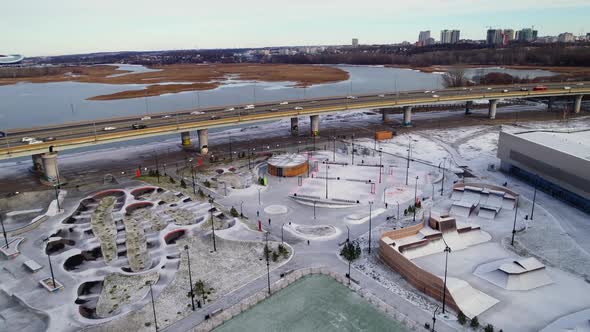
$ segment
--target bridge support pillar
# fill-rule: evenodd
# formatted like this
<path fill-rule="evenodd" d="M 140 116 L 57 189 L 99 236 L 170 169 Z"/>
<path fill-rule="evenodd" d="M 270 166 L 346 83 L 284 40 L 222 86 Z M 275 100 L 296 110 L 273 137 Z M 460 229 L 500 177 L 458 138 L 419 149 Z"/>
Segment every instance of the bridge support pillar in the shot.
<path fill-rule="evenodd" d="M 208 129 L 202 129 L 197 131 L 198 133 L 199 143 L 200 153 L 204 155 L 208 154 Z"/>
<path fill-rule="evenodd" d="M 383 109 L 382 112 L 382 119 L 383 123 L 388 124 L 388 123 L 392 123 L 394 121 L 393 119 L 393 115 L 391 111 L 389 110 Z"/>
<path fill-rule="evenodd" d="M 32 167 L 32 171 L 38 174 L 42 174 L 43 172 L 43 162 L 42 155 L 44 154 L 36 154 L 32 155 L 32 160 L 33 164 Z"/>
<path fill-rule="evenodd" d="M 41 155 L 42 163 L 42 167 L 43 171 L 41 180 L 43 184 L 52 185 L 57 185 L 64 182 L 60 178 L 58 164 L 57 159 L 58 155 L 57 152 L 48 152 L 50 153 L 45 153 Z"/>
<path fill-rule="evenodd" d="M 499 100 L 495 99 L 491 99 L 490 101 L 489 99 L 489 110 L 488 115 L 489 119 L 495 119 L 497 106 Z"/>
<path fill-rule="evenodd" d="M 294 117 L 290 119 L 291 121 L 291 135 L 293 136 L 297 136 L 299 135 L 298 118 L 299 117 Z"/>
<path fill-rule="evenodd" d="M 181 132 L 181 144 L 182 148 L 191 148 L 192 146 L 190 132 L 186 131 L 188 132 Z"/>
<path fill-rule="evenodd" d="M 412 126 L 411 118 L 412 116 L 412 106 L 405 106 L 404 108 L 404 112 L 402 125 L 405 126 Z"/>
<path fill-rule="evenodd" d="M 465 114 L 471 114 L 471 109 L 473 106 L 473 101 L 467 101 L 465 105 Z"/>
<path fill-rule="evenodd" d="M 583 95 L 577 95 L 579 96 L 575 96 L 574 111 L 574 113 L 580 113 L 581 109 L 581 106 Z"/>
<path fill-rule="evenodd" d="M 311 136 L 319 136 L 319 132 L 320 120 L 319 115 L 314 115 L 310 116 L 310 122 Z"/>

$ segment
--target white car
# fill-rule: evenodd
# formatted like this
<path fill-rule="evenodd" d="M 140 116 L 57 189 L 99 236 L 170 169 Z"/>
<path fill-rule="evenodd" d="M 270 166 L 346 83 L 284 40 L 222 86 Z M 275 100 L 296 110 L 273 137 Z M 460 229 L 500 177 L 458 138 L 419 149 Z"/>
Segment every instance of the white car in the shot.
<path fill-rule="evenodd" d="M 161 119 L 171 118 L 171 115 L 165 115 L 161 117 L 163 118 Z"/>
<path fill-rule="evenodd" d="M 432 95 L 433 94 L 437 92 L 434 90 L 431 91 Z"/>
<path fill-rule="evenodd" d="M 383 94 L 378 95 L 379 98 L 385 98 L 385 95 Z"/>
<path fill-rule="evenodd" d="M 32 137 L 23 137 L 21 140 L 21 142 L 26 143 L 31 142 L 29 141 L 33 141 L 36 139 Z"/>
<path fill-rule="evenodd" d="M 487 90 L 492 90 L 492 88 L 490 87 L 488 87 Z"/>
<path fill-rule="evenodd" d="M 43 143 L 43 141 L 41 140 L 34 139 L 29 141 L 28 140 L 28 144 L 36 144 Z"/>
<path fill-rule="evenodd" d="M 194 111 L 189 114 L 194 115 L 201 115 L 206 113 L 199 111 L 198 111 Z"/>
<path fill-rule="evenodd" d="M 103 131 L 110 131 L 118 129 L 116 127 L 108 126 L 109 127 L 105 127 L 104 126 Z"/>
<path fill-rule="evenodd" d="M 348 96 L 345 98 L 350 99 L 357 99 L 357 97 L 355 96 Z"/>
<path fill-rule="evenodd" d="M 585 84 L 581 82 L 579 83 L 578 83 L 575 85 L 582 86 Z"/>
<path fill-rule="evenodd" d="M 571 87 L 568 86 L 564 86 L 563 89 L 566 90 L 571 90 Z"/>
<path fill-rule="evenodd" d="M 151 120 L 151 117 L 149 116 L 145 116 L 140 119 L 140 120 L 144 121 L 147 120 Z"/>
<path fill-rule="evenodd" d="M 425 92 L 423 93 L 427 94 L 431 92 L 430 90 L 423 91 Z"/>
<path fill-rule="evenodd" d="M 303 110 L 303 107 L 299 106 L 298 106 L 293 109 L 295 110 Z"/>
<path fill-rule="evenodd" d="M 233 107 L 229 108 L 225 111 L 233 111 L 236 109 Z"/>
<path fill-rule="evenodd" d="M 249 105 L 245 106 L 245 108 L 243 109 L 250 110 L 255 108 L 255 105 L 251 105 L 253 104 Z"/>
<path fill-rule="evenodd" d="M 440 96 L 435 94 L 431 96 L 434 98 L 439 98 Z"/>
<path fill-rule="evenodd" d="M 284 101 L 279 104 L 281 105 L 287 105 L 290 103 L 288 101 Z"/>
<path fill-rule="evenodd" d="M 504 89 L 503 88 L 502 93 L 507 93 L 510 91 L 506 89 Z"/>

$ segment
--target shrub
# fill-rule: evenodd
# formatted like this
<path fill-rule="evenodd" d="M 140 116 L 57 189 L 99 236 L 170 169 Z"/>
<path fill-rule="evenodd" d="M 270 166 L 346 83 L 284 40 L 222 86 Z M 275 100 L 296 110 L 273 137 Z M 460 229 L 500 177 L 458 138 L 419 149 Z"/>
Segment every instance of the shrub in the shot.
<path fill-rule="evenodd" d="M 476 328 L 479 327 L 479 322 L 477 316 L 474 316 L 471 320 L 470 325 L 472 328 Z"/>
<path fill-rule="evenodd" d="M 238 211 L 235 209 L 236 208 L 232 206 L 231 211 L 230 209 L 230 214 L 234 217 L 238 217 L 239 215 Z"/>
<path fill-rule="evenodd" d="M 277 261 L 279 257 L 279 253 L 275 251 L 274 250 L 272 254 L 272 258 L 273 262 L 276 262 Z"/>
<path fill-rule="evenodd" d="M 203 191 L 201 191 L 203 190 L 199 188 L 198 192 L 197 192 L 200 197 L 203 198 L 205 197 L 205 195 Z"/>
<path fill-rule="evenodd" d="M 485 332 L 494 332 L 494 328 L 492 324 L 487 324 L 484 329 Z"/>
<path fill-rule="evenodd" d="M 461 311 L 459 311 L 457 318 L 459 323 L 462 325 L 464 325 L 466 323 L 467 319 L 463 312 Z"/>
<path fill-rule="evenodd" d="M 172 184 L 176 183 L 176 182 L 172 176 L 169 176 L 169 182 Z"/>
<path fill-rule="evenodd" d="M 180 184 L 181 188 L 186 189 L 187 187 L 186 183 L 183 178 L 182 180 L 181 178 L 181 180 Z"/>
<path fill-rule="evenodd" d="M 404 216 L 407 216 L 408 212 L 408 211 L 406 208 L 404 211 Z"/>
<path fill-rule="evenodd" d="M 207 188 L 210 188 L 211 187 L 211 183 L 207 180 L 206 181 L 205 179 L 204 184 Z"/>

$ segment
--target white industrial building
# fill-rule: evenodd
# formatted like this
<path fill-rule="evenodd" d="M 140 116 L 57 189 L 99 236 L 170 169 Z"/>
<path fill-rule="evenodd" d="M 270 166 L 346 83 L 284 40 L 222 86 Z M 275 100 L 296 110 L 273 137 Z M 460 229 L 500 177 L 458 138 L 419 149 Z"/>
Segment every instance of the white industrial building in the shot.
<path fill-rule="evenodd" d="M 540 189 L 555 197 L 568 202 L 590 213 L 590 129 L 565 132 L 546 130 L 530 131 L 515 133 L 500 132 L 497 155 L 501 160 L 501 169 L 517 176 L 535 185 Z"/>

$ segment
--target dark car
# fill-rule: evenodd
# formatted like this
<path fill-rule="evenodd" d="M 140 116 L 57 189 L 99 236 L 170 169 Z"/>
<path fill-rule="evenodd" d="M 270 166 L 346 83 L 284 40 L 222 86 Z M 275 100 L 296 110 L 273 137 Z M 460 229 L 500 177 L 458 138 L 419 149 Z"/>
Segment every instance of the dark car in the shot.
<path fill-rule="evenodd" d="M 0 138 L 2 138 L 6 137 L 6 134 L 4 132 L 0 131 Z"/>
<path fill-rule="evenodd" d="M 42 140 L 45 142 L 55 141 L 57 139 L 54 137 L 47 137 Z"/>
<path fill-rule="evenodd" d="M 144 124 L 140 124 L 134 123 L 131 127 L 136 130 L 139 129 L 144 129 L 148 127 Z"/>

